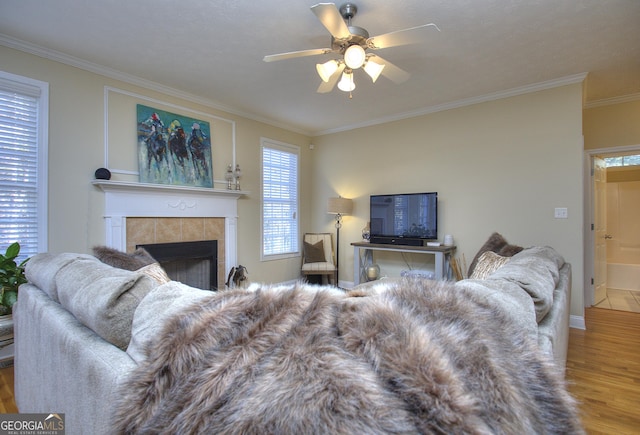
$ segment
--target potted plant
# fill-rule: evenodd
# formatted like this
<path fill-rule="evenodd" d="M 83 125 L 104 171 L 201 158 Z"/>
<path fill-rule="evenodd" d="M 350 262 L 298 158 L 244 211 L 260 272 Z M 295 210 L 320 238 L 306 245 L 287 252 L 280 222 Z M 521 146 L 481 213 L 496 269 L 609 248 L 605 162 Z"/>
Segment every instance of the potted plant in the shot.
<path fill-rule="evenodd" d="M 15 261 L 20 251 L 20 244 L 16 242 L 10 245 L 4 254 L 0 254 L 0 283 L 1 287 L 0 294 L 0 368 L 8 367 L 13 364 L 14 351 L 13 338 L 13 325 L 12 310 L 13 306 L 17 300 L 19 286 L 27 281 L 24 272 L 24 267 L 28 259 L 26 259 L 19 264 Z"/>
<path fill-rule="evenodd" d="M 15 242 L 10 245 L 4 254 L 0 254 L 0 283 L 1 287 L 0 300 L 0 316 L 4 315 L 8 315 L 12 313 L 12 308 L 18 297 L 18 289 L 20 285 L 27 282 L 24 272 L 24 267 L 28 259 L 26 259 L 18 265 L 15 260 L 19 254 L 20 250 L 19 242 Z"/>

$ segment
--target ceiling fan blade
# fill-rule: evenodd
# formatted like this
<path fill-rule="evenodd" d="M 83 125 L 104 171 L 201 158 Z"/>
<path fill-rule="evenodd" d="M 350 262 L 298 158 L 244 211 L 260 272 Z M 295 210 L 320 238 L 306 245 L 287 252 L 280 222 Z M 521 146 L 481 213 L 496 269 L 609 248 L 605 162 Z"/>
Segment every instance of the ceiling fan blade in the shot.
<path fill-rule="evenodd" d="M 262 61 L 269 62 L 277 61 L 301 57 L 319 55 L 329 53 L 333 50 L 325 47 L 324 49 L 312 49 L 299 51 L 289 52 L 265 56 Z"/>
<path fill-rule="evenodd" d="M 397 84 L 404 82 L 410 78 L 410 74 L 392 63 L 376 55 L 377 60 L 384 65 L 384 69 L 383 69 L 381 74 Z"/>
<path fill-rule="evenodd" d="M 338 40 L 350 38 L 351 34 L 342 16 L 339 11 L 333 3 L 320 3 L 311 7 L 312 11 L 333 37 Z"/>
<path fill-rule="evenodd" d="M 318 93 L 327 93 L 332 91 L 336 84 L 339 80 L 345 68 L 345 64 L 341 64 L 335 72 L 331 76 L 327 82 L 322 81 L 320 85 L 317 90 Z"/>
<path fill-rule="evenodd" d="M 376 36 L 370 37 L 367 41 L 367 43 L 370 48 L 379 49 L 421 42 L 423 42 L 426 34 L 434 27 L 439 33 L 440 29 L 435 24 L 431 23 L 423 25 L 396 31 Z"/>

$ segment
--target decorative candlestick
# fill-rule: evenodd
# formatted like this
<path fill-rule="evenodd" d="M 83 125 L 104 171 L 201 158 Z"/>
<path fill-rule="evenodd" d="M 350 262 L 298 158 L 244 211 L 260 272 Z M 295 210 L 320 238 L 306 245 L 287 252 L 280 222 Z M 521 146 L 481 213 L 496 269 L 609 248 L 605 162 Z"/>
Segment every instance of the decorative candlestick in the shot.
<path fill-rule="evenodd" d="M 235 189 L 237 190 L 241 190 L 240 183 L 240 181 L 239 181 L 242 174 L 239 164 L 236 164 L 235 173 Z"/>
<path fill-rule="evenodd" d="M 232 183 L 234 179 L 234 176 L 231 163 L 230 165 L 229 163 L 225 176 L 225 180 L 227 181 L 227 188 L 228 190 L 232 190 Z"/>

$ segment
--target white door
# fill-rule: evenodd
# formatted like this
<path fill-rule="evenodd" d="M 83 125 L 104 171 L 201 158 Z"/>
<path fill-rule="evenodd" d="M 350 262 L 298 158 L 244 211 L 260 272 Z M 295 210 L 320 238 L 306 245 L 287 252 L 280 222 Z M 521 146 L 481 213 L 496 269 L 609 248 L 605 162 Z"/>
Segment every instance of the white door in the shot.
<path fill-rule="evenodd" d="M 604 300 L 607 296 L 607 262 L 606 241 L 607 237 L 606 230 L 606 196 L 607 192 L 606 187 L 606 166 L 604 160 L 594 155 L 593 160 L 593 166 L 594 208 L 594 290 L 594 305 L 596 305 Z"/>

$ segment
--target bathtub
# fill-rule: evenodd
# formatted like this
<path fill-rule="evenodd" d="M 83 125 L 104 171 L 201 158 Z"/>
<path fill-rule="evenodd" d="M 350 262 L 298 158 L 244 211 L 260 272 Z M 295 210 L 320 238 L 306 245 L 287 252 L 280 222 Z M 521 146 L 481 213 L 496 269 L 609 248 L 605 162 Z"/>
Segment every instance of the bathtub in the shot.
<path fill-rule="evenodd" d="M 640 291 L 640 264 L 607 263 L 607 288 L 637 291 Z"/>

